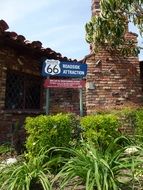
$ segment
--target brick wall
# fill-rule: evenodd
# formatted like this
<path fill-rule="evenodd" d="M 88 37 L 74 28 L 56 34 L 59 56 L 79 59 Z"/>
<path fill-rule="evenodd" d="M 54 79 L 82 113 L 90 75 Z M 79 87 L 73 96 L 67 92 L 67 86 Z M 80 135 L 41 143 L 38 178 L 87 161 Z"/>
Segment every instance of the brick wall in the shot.
<path fill-rule="evenodd" d="M 16 49 L 10 48 L 3 46 L 5 47 L 1 47 L 0 54 L 0 142 L 9 141 L 11 140 L 11 133 L 13 124 L 17 124 L 22 127 L 26 116 L 34 116 L 40 114 L 45 114 L 45 91 L 43 87 L 42 88 L 41 93 L 42 91 L 41 98 L 41 110 L 9 110 L 5 109 L 5 100 L 6 84 L 6 80 L 7 72 L 9 69 L 18 71 L 29 74 L 32 76 L 38 76 L 43 80 L 40 76 L 41 71 L 41 67 L 39 65 L 39 60 L 35 58 L 34 58 L 31 53 L 31 56 L 23 51 L 24 52 L 19 54 L 18 48 Z M 73 112 L 79 114 L 79 95 L 78 90 L 66 89 L 65 90 L 61 89 L 51 89 L 50 92 L 50 113 L 69 112 Z"/>
<path fill-rule="evenodd" d="M 105 50 L 101 50 L 97 55 L 93 54 L 89 55 L 86 59 L 86 63 L 88 64 L 88 71 L 86 83 L 87 83 L 86 94 L 86 102 L 87 114 L 93 113 L 99 110 L 114 109 L 118 109 L 124 107 L 131 106 L 129 107 L 141 106 L 143 101 L 142 84 L 140 77 L 140 73 L 139 64 L 138 58 L 134 57 L 125 58 L 117 56 L 112 55 Z"/>
<path fill-rule="evenodd" d="M 79 90 L 77 89 L 64 89 L 66 90 L 60 89 L 50 89 L 50 113 L 58 113 L 62 112 L 66 113 L 69 112 L 73 112 L 77 114 L 79 114 L 80 110 L 79 112 Z"/>

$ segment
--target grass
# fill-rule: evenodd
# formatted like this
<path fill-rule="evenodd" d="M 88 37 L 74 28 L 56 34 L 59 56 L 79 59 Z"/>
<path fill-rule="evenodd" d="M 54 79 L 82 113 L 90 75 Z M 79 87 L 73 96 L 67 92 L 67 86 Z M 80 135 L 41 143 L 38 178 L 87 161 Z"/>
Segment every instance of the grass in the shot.
<path fill-rule="evenodd" d="M 135 190 L 137 185 L 141 190 L 142 186 L 142 182 L 140 176 L 143 176 L 143 160 L 142 162 L 143 154 L 143 150 L 142 146 L 133 145 L 131 141 L 124 137 L 119 137 L 109 144 L 109 145 L 105 150 L 95 147 L 95 145 L 90 142 L 82 142 L 80 148 L 67 148 L 63 147 L 59 148 L 52 148 L 46 151 L 46 147 L 42 149 L 36 157 L 32 157 L 28 160 L 25 158 L 21 159 L 18 163 L 6 166 L 0 169 L 0 189 L 3 190 L 50 190 L 54 189 L 56 184 L 62 189 L 66 189 L 66 187 L 72 184 L 72 189 L 76 188 L 80 185 L 84 186 L 86 190 Z M 137 150 L 133 152 L 128 150 L 132 150 L 133 148 Z M 57 175 L 54 170 L 59 171 Z"/>

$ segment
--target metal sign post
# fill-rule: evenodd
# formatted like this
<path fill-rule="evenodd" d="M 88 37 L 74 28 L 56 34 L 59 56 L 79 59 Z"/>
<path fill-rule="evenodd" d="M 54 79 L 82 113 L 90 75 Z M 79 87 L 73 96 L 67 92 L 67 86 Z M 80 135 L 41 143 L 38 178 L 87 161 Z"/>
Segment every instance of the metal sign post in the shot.
<path fill-rule="evenodd" d="M 83 102 L 82 89 L 79 89 L 79 93 L 80 105 L 80 115 L 82 118 L 83 114 Z"/>
<path fill-rule="evenodd" d="M 49 109 L 50 99 L 49 101 L 50 95 L 50 89 L 48 88 L 46 88 L 46 106 L 45 111 L 46 109 L 46 115 L 50 114 L 49 113 Z M 46 78 L 49 79 L 49 77 Z"/>
<path fill-rule="evenodd" d="M 49 88 L 47 88 L 46 91 L 46 115 L 50 114 L 49 113 L 49 97 L 50 93 L 49 92 Z"/>

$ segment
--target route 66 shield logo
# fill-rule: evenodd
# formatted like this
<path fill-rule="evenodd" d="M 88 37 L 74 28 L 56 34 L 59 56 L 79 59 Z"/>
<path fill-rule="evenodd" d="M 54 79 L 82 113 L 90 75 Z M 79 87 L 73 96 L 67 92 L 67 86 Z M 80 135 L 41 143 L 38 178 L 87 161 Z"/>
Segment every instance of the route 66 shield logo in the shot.
<path fill-rule="evenodd" d="M 47 60 L 49 59 L 45 60 L 45 63 L 46 65 L 44 70 L 46 74 L 51 75 L 58 75 L 61 71 L 60 65 L 60 61 L 58 60 Z"/>

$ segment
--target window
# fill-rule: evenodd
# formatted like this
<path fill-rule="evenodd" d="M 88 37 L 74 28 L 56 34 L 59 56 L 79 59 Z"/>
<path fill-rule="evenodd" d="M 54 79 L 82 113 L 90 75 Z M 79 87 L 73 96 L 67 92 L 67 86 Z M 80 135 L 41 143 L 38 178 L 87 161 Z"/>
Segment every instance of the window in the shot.
<path fill-rule="evenodd" d="M 39 77 L 33 76 L 26 74 L 10 70 L 7 72 L 6 87 L 5 106 L 6 109 L 13 109 L 11 110 L 18 109 L 40 109 L 40 105 L 41 87 L 41 80 Z"/>

